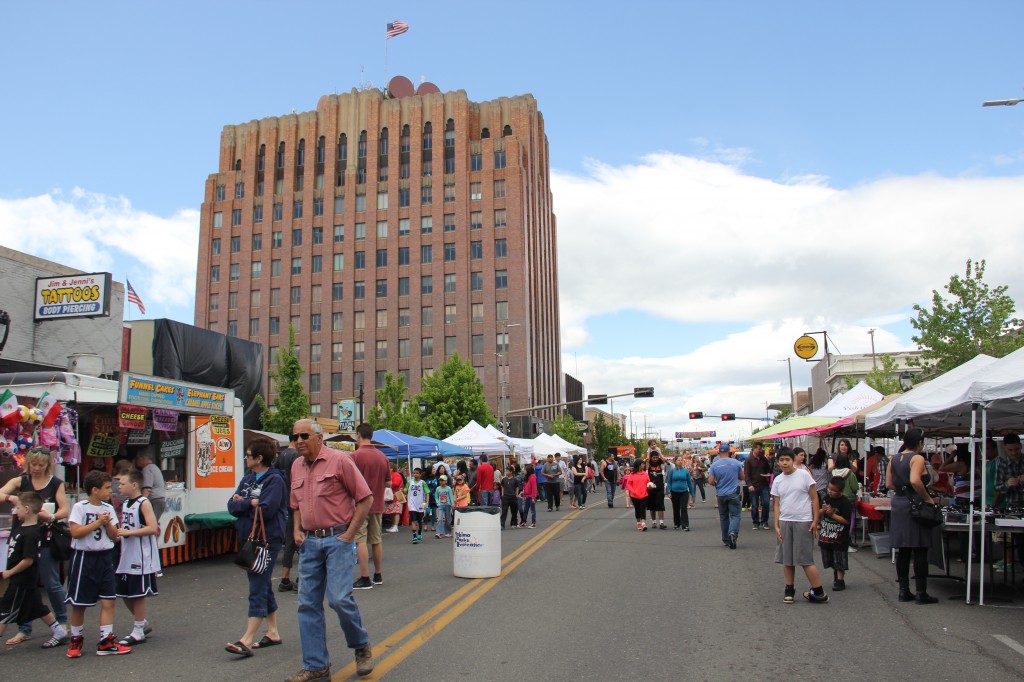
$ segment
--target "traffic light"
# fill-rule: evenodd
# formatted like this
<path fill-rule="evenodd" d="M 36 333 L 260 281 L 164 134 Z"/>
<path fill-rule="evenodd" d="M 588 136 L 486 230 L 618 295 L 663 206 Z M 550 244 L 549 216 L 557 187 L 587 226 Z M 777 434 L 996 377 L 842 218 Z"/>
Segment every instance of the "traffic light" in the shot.
<path fill-rule="evenodd" d="M 587 400 L 588 404 L 593 405 L 607 405 L 608 403 L 607 394 L 591 394 L 587 396 Z"/>
<path fill-rule="evenodd" d="M 654 391 L 653 387 L 639 387 L 633 389 L 633 394 L 635 398 L 648 397 L 654 397 Z"/>
<path fill-rule="evenodd" d="M 703 417 L 703 412 L 689 412 L 689 419 L 692 420 L 702 419 Z"/>
<path fill-rule="evenodd" d="M 733 421 L 737 418 L 736 417 L 734 413 L 730 413 L 726 414 L 722 414 L 721 416 L 721 420 L 724 421 Z"/>

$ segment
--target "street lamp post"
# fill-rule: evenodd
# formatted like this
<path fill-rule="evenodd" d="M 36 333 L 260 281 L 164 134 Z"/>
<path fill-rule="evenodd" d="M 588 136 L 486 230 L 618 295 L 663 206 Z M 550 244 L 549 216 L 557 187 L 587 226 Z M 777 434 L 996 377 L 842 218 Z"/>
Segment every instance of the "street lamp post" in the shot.
<path fill-rule="evenodd" d="M 871 353 L 873 366 L 873 370 L 877 368 L 877 362 L 875 352 L 874 336 L 876 330 L 873 328 L 868 330 L 867 334 L 868 333 L 871 339 Z"/>
<path fill-rule="evenodd" d="M 791 413 L 794 417 L 796 415 L 795 396 L 793 385 L 791 358 L 788 357 L 778 362 L 787 361 L 789 379 L 789 383 L 791 399 Z"/>

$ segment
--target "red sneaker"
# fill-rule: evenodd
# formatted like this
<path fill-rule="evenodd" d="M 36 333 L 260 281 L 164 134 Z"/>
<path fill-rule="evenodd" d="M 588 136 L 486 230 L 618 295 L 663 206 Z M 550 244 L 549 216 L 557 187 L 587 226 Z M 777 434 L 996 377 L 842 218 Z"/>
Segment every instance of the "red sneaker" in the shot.
<path fill-rule="evenodd" d="M 115 639 L 113 635 L 109 635 L 101 640 L 97 646 L 97 656 L 115 655 L 128 654 L 132 651 L 131 647 L 122 645 Z"/>
<path fill-rule="evenodd" d="M 69 646 L 66 655 L 69 658 L 77 658 L 82 656 L 82 649 L 84 641 L 84 637 L 80 635 L 80 636 L 70 636 Z"/>

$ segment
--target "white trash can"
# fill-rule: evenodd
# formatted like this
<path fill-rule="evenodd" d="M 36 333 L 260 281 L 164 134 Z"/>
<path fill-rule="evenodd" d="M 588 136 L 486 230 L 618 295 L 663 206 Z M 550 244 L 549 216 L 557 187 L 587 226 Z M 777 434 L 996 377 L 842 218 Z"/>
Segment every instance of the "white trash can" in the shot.
<path fill-rule="evenodd" d="M 494 506 L 468 506 L 454 509 L 454 522 L 453 526 L 454 544 L 453 570 L 456 577 L 469 578 L 486 578 L 499 576 L 501 572 L 501 532 L 499 516 L 501 508 Z"/>

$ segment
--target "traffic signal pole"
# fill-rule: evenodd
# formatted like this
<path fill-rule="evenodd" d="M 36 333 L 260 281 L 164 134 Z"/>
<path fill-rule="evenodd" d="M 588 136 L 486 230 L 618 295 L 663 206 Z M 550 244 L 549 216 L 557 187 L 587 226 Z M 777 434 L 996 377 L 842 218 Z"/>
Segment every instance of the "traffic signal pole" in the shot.
<path fill-rule="evenodd" d="M 518 414 L 524 414 L 546 409 L 562 407 L 570 405 L 585 403 L 600 404 L 607 404 L 607 399 L 630 396 L 631 397 L 653 397 L 653 391 L 648 394 L 637 396 L 637 390 L 619 394 L 592 396 L 585 399 L 576 400 L 550 404 L 533 406 L 525 408 L 521 408 L 507 411 L 505 415 Z"/>

